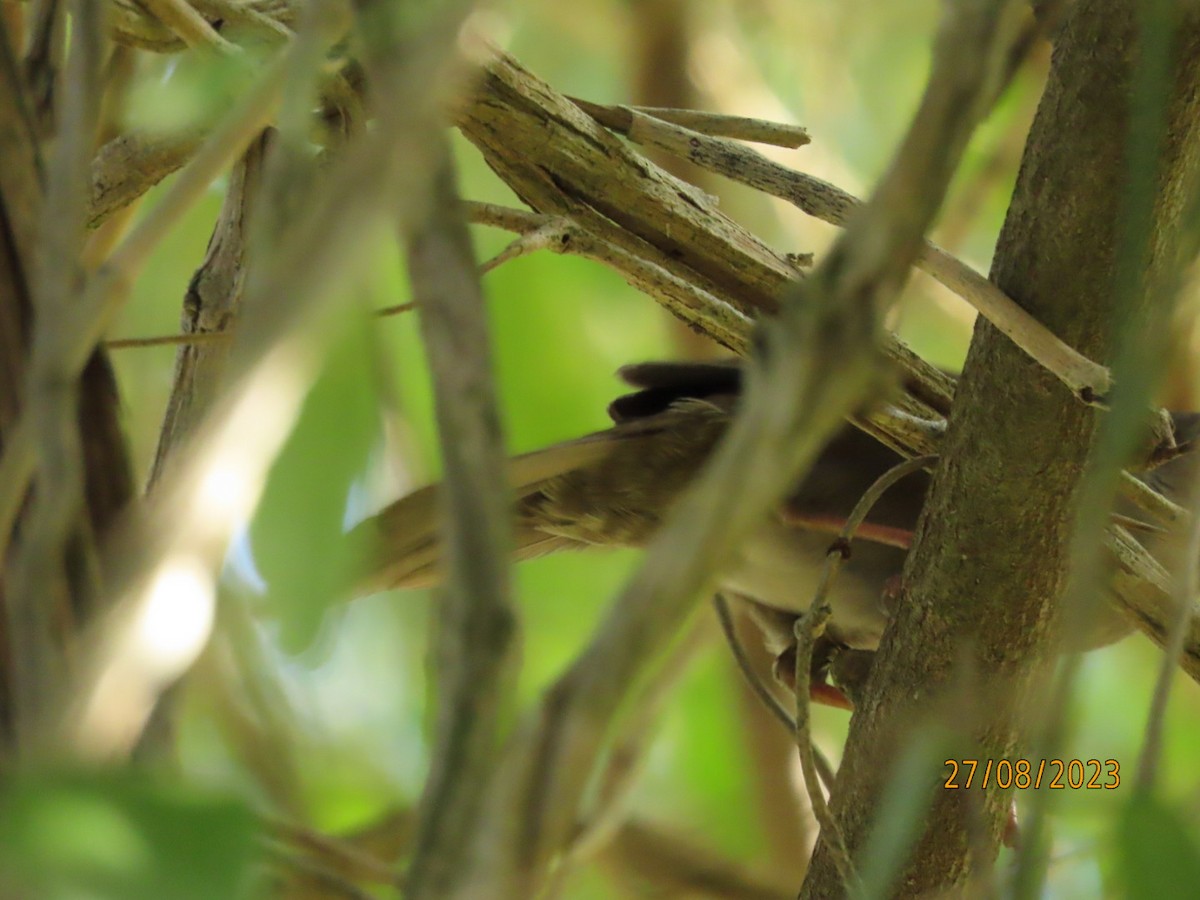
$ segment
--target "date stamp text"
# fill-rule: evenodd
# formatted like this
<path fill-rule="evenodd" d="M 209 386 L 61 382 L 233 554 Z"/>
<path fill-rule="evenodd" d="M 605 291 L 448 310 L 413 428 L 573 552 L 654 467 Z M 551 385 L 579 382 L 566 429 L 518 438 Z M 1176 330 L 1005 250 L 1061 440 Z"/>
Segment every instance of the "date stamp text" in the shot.
<path fill-rule="evenodd" d="M 942 787 L 949 790 L 974 787 L 1007 789 L 1011 787 L 1021 790 L 1046 788 L 1053 789 L 1074 789 L 1112 790 L 1120 787 L 1120 766 L 1117 760 L 1079 759 L 1029 759 L 947 759 L 944 764 L 948 770 Z"/>

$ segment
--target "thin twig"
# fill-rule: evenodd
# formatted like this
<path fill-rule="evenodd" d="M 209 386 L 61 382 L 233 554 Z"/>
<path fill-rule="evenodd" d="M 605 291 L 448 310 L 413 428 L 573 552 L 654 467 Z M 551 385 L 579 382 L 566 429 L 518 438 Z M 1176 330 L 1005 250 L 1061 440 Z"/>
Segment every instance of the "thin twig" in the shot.
<path fill-rule="evenodd" d="M 597 104 L 570 96 L 569 99 L 602 124 L 614 130 L 623 131 L 631 127 L 633 113 L 642 114 L 707 135 L 795 149 L 811 143 L 807 130 L 800 126 L 719 113 L 673 108 Z"/>
<path fill-rule="evenodd" d="M 232 328 L 219 331 L 191 332 L 136 338 L 138 337 L 110 339 L 105 341 L 103 345 L 106 349 L 113 350 L 156 347 L 161 346 L 183 346 L 209 344 L 229 340 L 235 335 Z"/>
<path fill-rule="evenodd" d="M 482 224 L 520 234 L 526 234 L 555 220 L 555 216 L 497 204 L 467 200 L 463 205 L 465 214 L 473 224 Z"/>
<path fill-rule="evenodd" d="M 214 343 L 233 339 L 236 332 L 233 327 L 215 331 L 199 331 L 146 337 L 118 338 L 104 341 L 104 346 L 109 350 L 130 349 L 137 349 L 162 346 L 182 346 Z M 374 310 L 370 314 L 375 317 L 383 318 L 413 311 L 418 307 L 414 301 Z"/>
<path fill-rule="evenodd" d="M 139 0 L 146 10 L 181 39 L 189 48 L 210 50 L 226 56 L 233 55 L 240 52 L 240 48 L 223 38 L 201 14 L 185 0 Z"/>
<path fill-rule="evenodd" d="M 874 506 L 888 490 L 903 478 L 929 467 L 938 459 L 931 455 L 909 459 L 897 464 L 876 479 L 858 500 L 847 519 L 839 537 L 841 546 L 835 546 L 826 556 L 827 570 L 834 574 L 849 554 L 848 545 Z M 827 591 L 829 586 L 822 579 L 823 590 Z M 843 547 L 847 548 L 843 553 Z"/>
<path fill-rule="evenodd" d="M 727 599 L 720 592 L 713 597 L 714 605 L 722 631 L 740 672 L 755 695 L 775 718 L 782 724 L 790 737 L 794 737 L 796 730 L 795 719 L 769 689 L 752 664 L 744 646 L 737 633 Z M 835 779 L 835 772 L 830 762 L 814 743 L 812 747 L 816 769 L 822 784 L 828 792 L 832 792 Z"/>
<path fill-rule="evenodd" d="M 1143 510 L 1154 515 L 1167 525 L 1185 522 L 1189 519 L 1190 513 L 1142 480 L 1127 472 L 1121 472 L 1121 492 L 1124 497 L 1130 500 Z"/>
<path fill-rule="evenodd" d="M 387 307 L 375 311 L 371 314 L 380 318 L 388 317 L 413 311 L 418 308 L 416 302 L 408 302 Z"/>
<path fill-rule="evenodd" d="M 1153 788 L 1161 755 L 1167 704 L 1188 636 L 1188 626 L 1195 613 L 1196 598 L 1200 596 L 1200 514 L 1200 479 L 1192 478 L 1188 507 L 1193 513 L 1182 536 L 1183 552 L 1172 584 L 1176 615 L 1171 623 L 1147 717 L 1144 741 L 1137 768 L 1135 784 L 1140 791 L 1147 792 Z"/>
<path fill-rule="evenodd" d="M 489 272 L 505 262 L 536 251 L 550 248 L 556 243 L 561 244 L 571 239 L 569 224 L 566 220 L 551 220 L 533 231 L 526 233 L 506 246 L 499 254 L 482 264 L 479 269 L 481 275 Z"/>
<path fill-rule="evenodd" d="M 934 461 L 936 457 L 919 457 L 898 464 L 879 477 L 863 494 L 848 517 L 838 540 L 827 553 L 817 591 L 808 611 L 796 621 L 794 631 L 796 638 L 795 676 L 797 709 L 795 723 L 795 735 L 806 783 L 816 778 L 816 766 L 812 756 L 813 744 L 809 728 L 812 658 L 814 643 L 833 613 L 827 597 L 833 580 L 850 553 L 849 543 L 875 504 L 889 488 L 903 478 L 925 468 Z M 846 848 L 844 838 L 821 792 L 810 785 L 809 792 L 813 810 L 846 887 L 858 884 L 858 879 Z"/>
<path fill-rule="evenodd" d="M 749 318 L 714 292 L 702 277 L 693 274 L 685 278 L 676 273 L 662 256 L 643 246 L 640 255 L 597 236 L 592 230 L 570 216 L 540 214 L 489 204 L 467 202 L 465 206 L 470 221 L 525 234 L 547 227 L 558 229 L 559 240 L 548 242 L 546 249 L 559 253 L 581 256 L 606 265 L 618 273 L 634 288 L 652 296 L 682 320 L 701 328 L 715 341 L 736 353 L 743 354 L 748 350 Z"/>
<path fill-rule="evenodd" d="M 841 529 L 837 539 L 831 546 L 824 560 L 821 577 L 814 597 L 809 609 L 828 606 L 828 597 L 833 581 L 852 552 L 851 543 L 870 511 L 887 490 L 907 476 L 928 467 L 936 460 L 937 456 L 925 456 L 906 460 L 895 465 L 874 481 L 858 500 Z M 798 651 L 797 665 L 809 669 L 811 665 L 811 646 L 808 659 L 802 659 Z"/>
<path fill-rule="evenodd" d="M 560 222 L 550 220 L 544 222 L 506 247 L 504 251 L 479 266 L 479 275 L 486 274 L 504 262 L 540 249 L 553 249 L 568 233 Z M 232 328 L 215 331 L 191 332 L 160 336 L 109 339 L 103 345 L 110 350 L 199 344 L 231 339 L 235 334 Z M 380 318 L 388 317 L 417 310 L 417 304 L 411 301 L 371 311 L 371 315 Z M 530 213 L 531 218 L 540 220 L 544 218 Z M 481 204 L 464 204 L 464 206 L 484 206 Z M 518 210 L 507 210 L 512 213 L 522 212 Z"/>
<path fill-rule="evenodd" d="M 787 730 L 789 734 L 795 734 L 796 729 L 795 719 L 766 685 L 754 668 L 736 632 L 732 615 L 728 602 L 723 594 L 718 593 L 713 596 L 713 604 L 723 633 L 734 659 L 746 682 L 768 710 Z"/>
<path fill-rule="evenodd" d="M 810 725 L 811 695 L 811 660 L 816 639 L 823 634 L 832 613 L 831 606 L 823 599 L 815 603 L 794 622 L 793 634 L 796 640 L 796 656 L 794 673 L 796 706 L 794 739 L 796 743 L 803 776 L 814 815 L 821 829 L 821 837 L 830 848 L 847 892 L 851 892 L 861 883 L 849 855 L 841 829 L 832 815 L 825 797 L 820 788 Z"/>
<path fill-rule="evenodd" d="M 1143 521 L 1139 519 L 1119 513 L 1113 513 L 1111 516 L 1111 522 L 1129 530 L 1145 533 L 1154 534 L 1161 534 L 1165 533 L 1166 529 Z"/>
<path fill-rule="evenodd" d="M 230 173 L 222 205 L 203 260 L 190 281 L 182 303 L 182 326 L 190 336 L 232 333 L 239 311 L 246 275 L 248 229 L 256 221 L 264 162 L 272 133 L 269 129 L 254 140 Z M 176 355 L 172 383 L 148 481 L 148 491 L 153 489 L 168 465 L 211 409 L 222 387 L 230 348 L 229 343 L 211 339 L 192 342 Z"/>

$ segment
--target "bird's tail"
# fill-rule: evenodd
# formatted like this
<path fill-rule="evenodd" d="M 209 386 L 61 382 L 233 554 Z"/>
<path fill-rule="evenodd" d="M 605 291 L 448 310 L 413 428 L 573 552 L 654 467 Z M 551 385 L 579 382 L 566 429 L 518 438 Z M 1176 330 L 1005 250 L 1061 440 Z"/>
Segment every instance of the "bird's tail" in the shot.
<path fill-rule="evenodd" d="M 395 502 L 357 525 L 348 536 L 354 550 L 351 594 L 359 596 L 394 588 L 419 588 L 433 586 L 443 578 L 441 528 L 442 514 L 441 485 L 434 484 L 419 489 Z M 595 434 L 512 458 L 508 464 L 508 478 L 518 509 L 525 499 L 535 494 L 549 481 L 603 459 L 611 450 L 610 431 Z M 560 550 L 580 546 L 580 542 L 564 536 L 550 534 L 527 523 L 519 522 L 515 526 L 514 559 L 526 560 Z"/>

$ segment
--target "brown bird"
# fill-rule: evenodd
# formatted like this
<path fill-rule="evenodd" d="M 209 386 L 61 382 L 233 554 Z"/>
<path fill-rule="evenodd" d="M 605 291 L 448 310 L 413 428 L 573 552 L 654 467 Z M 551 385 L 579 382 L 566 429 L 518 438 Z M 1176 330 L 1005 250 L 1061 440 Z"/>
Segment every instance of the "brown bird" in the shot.
<path fill-rule="evenodd" d="M 741 369 L 736 361 L 709 363 L 646 363 L 623 368 L 619 375 L 637 391 L 617 398 L 608 408 L 615 427 L 512 459 L 509 476 L 515 492 L 515 556 L 522 560 L 562 550 L 601 546 L 642 547 L 651 539 L 684 489 L 694 479 L 730 423 L 741 390 Z M 809 607 L 830 544 L 858 499 L 877 478 L 902 460 L 897 454 L 849 424 L 836 435 L 780 510 L 768 517 L 718 576 L 719 590 L 748 600 L 771 651 L 784 660 L 793 643 L 792 622 Z M 832 590 L 824 650 L 872 651 L 877 647 L 888 618 L 888 607 L 929 482 L 928 473 L 918 472 L 893 487 L 872 509 Z M 428 486 L 406 496 L 356 528 L 353 537 L 365 543 L 368 563 L 357 593 L 400 587 L 429 587 L 440 579 L 437 485 Z M 1128 632 L 1128 623 L 1113 609 L 1085 640 L 1090 647 L 1112 642 Z M 1178 459 L 1161 466 L 1147 480 L 1176 493 L 1184 471 Z M 821 683 L 831 654 L 827 651 L 815 665 L 816 698 L 830 700 Z M 1196 415 L 1175 417 L 1181 432 L 1200 431 Z"/>

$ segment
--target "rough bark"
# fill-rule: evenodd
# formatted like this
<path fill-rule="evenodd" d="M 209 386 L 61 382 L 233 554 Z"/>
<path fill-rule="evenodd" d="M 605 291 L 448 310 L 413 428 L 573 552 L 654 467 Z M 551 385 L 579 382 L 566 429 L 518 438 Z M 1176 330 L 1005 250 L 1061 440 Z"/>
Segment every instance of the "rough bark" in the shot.
<path fill-rule="evenodd" d="M 961 382 L 938 471 L 906 571 L 905 590 L 894 625 L 885 636 L 862 707 L 855 715 L 833 805 L 851 853 L 860 862 L 893 765 L 911 732 L 954 712 L 979 758 L 1020 758 L 1022 720 L 1037 698 L 1057 642 L 1056 627 L 1068 571 L 1073 514 L 1098 418 L 991 326 L 980 320 Z M 1129 101 L 1136 60 L 1136 4 L 1130 0 L 1079 0 L 1060 32 L 1048 84 L 1030 135 L 1014 197 L 996 251 L 992 280 L 1056 333 L 1092 359 L 1110 361 L 1119 317 L 1147 301 L 1145 284 L 1121 311 L 1115 308 L 1118 234 L 1128 175 L 1125 152 L 1129 130 Z M 976 865 L 988 865 L 997 852 L 1009 793 L 947 790 L 931 783 L 932 810 L 893 895 L 911 897 L 962 889 Z M 1181 185 L 1197 166 L 1200 123 L 1200 17 L 1191 12 L 1181 22 L 1168 100 L 1167 125 L 1149 246 L 1151 270 L 1171 257 L 1179 224 Z M 820 845 L 802 897 L 837 897 L 842 890 L 831 851 Z"/>
<path fill-rule="evenodd" d="M 18 417 L 25 386 L 32 315 L 30 275 L 36 247 L 35 239 L 42 202 L 40 153 L 29 100 L 6 34 L 0 27 L 0 451 L 4 450 Z M 60 643 L 94 613 L 94 601 L 82 572 L 94 564 L 96 537 L 102 537 L 133 496 L 132 475 L 119 419 L 119 404 L 115 380 L 105 351 L 97 349 L 85 367 L 79 387 L 79 425 L 83 440 L 83 460 L 86 509 L 67 545 L 67 576 L 72 595 L 69 609 L 55 610 L 51 617 L 62 632 L 53 638 Z M 30 640 L 31 636 L 12 632 L 4 578 L 0 575 L 0 604 L 3 610 L 0 635 L 0 743 L 9 744 L 14 738 L 11 701 L 12 680 L 10 649 L 12 642 Z"/>

